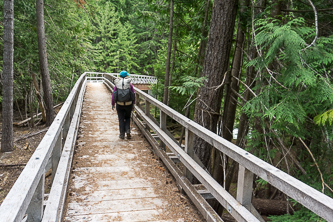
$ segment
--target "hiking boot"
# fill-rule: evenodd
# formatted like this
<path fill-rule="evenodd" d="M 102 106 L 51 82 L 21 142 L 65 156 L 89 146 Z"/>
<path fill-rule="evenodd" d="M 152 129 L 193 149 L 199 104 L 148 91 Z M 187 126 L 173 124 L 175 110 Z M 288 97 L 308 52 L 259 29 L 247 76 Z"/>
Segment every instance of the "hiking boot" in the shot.
<path fill-rule="evenodd" d="M 126 133 L 127 135 L 127 139 L 131 139 L 131 134 L 130 133 Z"/>
<path fill-rule="evenodd" d="M 119 137 L 120 139 L 124 139 L 124 134 L 120 134 Z"/>

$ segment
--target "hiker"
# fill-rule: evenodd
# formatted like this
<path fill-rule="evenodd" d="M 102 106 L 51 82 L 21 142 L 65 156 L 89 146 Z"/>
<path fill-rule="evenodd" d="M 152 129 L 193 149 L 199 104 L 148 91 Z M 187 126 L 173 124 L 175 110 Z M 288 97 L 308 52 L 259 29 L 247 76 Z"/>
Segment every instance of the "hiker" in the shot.
<path fill-rule="evenodd" d="M 125 135 L 126 132 L 127 136 L 127 140 L 131 138 L 130 129 L 130 125 L 131 111 L 134 110 L 135 98 L 135 92 L 133 86 L 131 82 L 132 80 L 129 75 L 126 71 L 121 71 L 120 74 L 120 78 L 116 78 L 115 81 L 115 85 L 112 96 L 112 110 L 114 110 L 116 103 L 116 108 L 118 116 L 119 124 L 119 129 L 120 133 L 119 137 L 120 139 L 124 139 Z"/>

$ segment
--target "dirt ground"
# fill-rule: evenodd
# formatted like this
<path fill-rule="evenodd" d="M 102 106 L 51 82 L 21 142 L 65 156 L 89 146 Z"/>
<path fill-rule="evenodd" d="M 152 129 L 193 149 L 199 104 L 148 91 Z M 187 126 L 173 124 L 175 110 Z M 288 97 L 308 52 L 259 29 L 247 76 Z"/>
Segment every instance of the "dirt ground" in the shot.
<path fill-rule="evenodd" d="M 14 151 L 5 153 L 0 153 L 0 204 L 2 203 L 6 196 L 9 191 L 15 182 L 33 153 L 42 139 L 46 131 L 42 130 L 46 129 L 45 125 L 41 125 L 34 128 L 24 127 L 14 127 L 14 142 Z M 39 132 L 44 131 L 38 134 L 27 138 L 22 138 Z"/>

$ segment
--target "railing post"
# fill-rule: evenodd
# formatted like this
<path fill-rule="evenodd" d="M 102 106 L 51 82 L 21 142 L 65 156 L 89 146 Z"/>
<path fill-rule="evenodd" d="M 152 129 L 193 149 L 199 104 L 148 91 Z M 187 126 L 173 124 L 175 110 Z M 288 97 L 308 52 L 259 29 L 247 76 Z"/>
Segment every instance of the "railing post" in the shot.
<path fill-rule="evenodd" d="M 150 104 L 150 103 L 146 98 L 145 100 L 145 114 L 150 118 L 151 118 L 150 111 L 150 107 L 151 109 Z M 145 130 L 146 128 L 149 132 L 150 130 L 150 129 L 147 124 L 143 124 L 145 125 Z"/>
<path fill-rule="evenodd" d="M 53 150 L 52 157 L 52 176 L 51 180 L 53 184 L 53 182 L 56 172 L 61 155 L 62 149 L 62 139 L 63 135 L 62 129 L 57 139 L 55 146 Z"/>
<path fill-rule="evenodd" d="M 194 134 L 187 128 L 185 130 L 185 152 L 193 159 L 194 154 L 193 143 Z M 188 180 L 191 182 L 193 181 L 193 176 L 191 172 L 187 169 L 185 167 L 185 172 L 184 172 Z"/>
<path fill-rule="evenodd" d="M 26 212 L 27 216 L 27 222 L 34 222 L 41 221 L 43 216 L 43 208 L 44 194 L 45 174 L 43 173 L 38 184 L 34 194 L 33 196 Z"/>
<path fill-rule="evenodd" d="M 69 112 L 65 118 L 65 120 L 62 131 L 63 133 L 63 142 L 62 140 L 63 144 L 61 145 L 64 145 L 65 139 L 67 136 L 69 130 L 70 124 L 70 114 L 71 116 L 70 112 L 72 111 L 69 111 Z"/>
<path fill-rule="evenodd" d="M 251 205 L 252 196 L 253 186 L 253 173 L 244 167 L 240 165 L 239 166 L 238 178 L 237 189 L 237 199 L 241 204 L 247 208 L 247 207 Z"/>
<path fill-rule="evenodd" d="M 146 98 L 145 103 L 145 113 L 148 117 L 150 114 L 150 104 L 148 100 Z"/>
<path fill-rule="evenodd" d="M 237 195 L 236 199 L 256 217 L 259 221 L 263 222 L 265 221 L 253 206 L 252 203 L 253 182 L 253 173 L 241 165 L 239 165 L 238 179 L 237 188 Z"/>
<path fill-rule="evenodd" d="M 139 107 L 140 107 L 140 100 L 139 102 L 140 98 L 138 93 L 135 93 L 135 105 Z"/>
<path fill-rule="evenodd" d="M 166 122 L 167 116 L 161 109 L 160 112 L 160 128 L 164 131 L 166 131 Z M 160 144 L 161 148 L 165 151 L 166 149 L 165 145 L 161 140 Z"/>

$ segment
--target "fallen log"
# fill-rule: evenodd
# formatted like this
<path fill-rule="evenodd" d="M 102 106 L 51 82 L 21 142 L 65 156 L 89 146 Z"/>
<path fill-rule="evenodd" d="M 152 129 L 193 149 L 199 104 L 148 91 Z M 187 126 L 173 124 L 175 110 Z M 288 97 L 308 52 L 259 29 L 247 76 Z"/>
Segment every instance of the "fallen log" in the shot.
<path fill-rule="evenodd" d="M 37 135 L 44 132 L 48 130 L 49 128 L 48 127 L 44 129 L 37 132 L 26 135 L 23 136 L 14 140 L 14 143 L 24 139 L 26 139 L 33 136 Z"/>
<path fill-rule="evenodd" d="M 282 215 L 287 214 L 287 201 L 283 200 L 276 200 L 264 199 L 260 199 L 254 198 L 252 201 L 252 203 L 256 210 L 262 215 Z"/>
<path fill-rule="evenodd" d="M 19 163 L 17 164 L 0 164 L 0 168 L 1 167 L 5 168 L 10 167 L 25 166 L 27 165 L 24 163 Z"/>
<path fill-rule="evenodd" d="M 13 125 L 18 126 L 20 126 L 30 121 L 31 119 L 31 117 L 29 118 L 19 122 L 14 122 Z M 32 117 L 34 118 L 38 117 L 43 114 L 41 113 L 37 113 L 39 114 L 36 114 Z M 54 109 L 62 105 L 64 103 L 61 103 L 55 106 L 54 105 Z"/>

